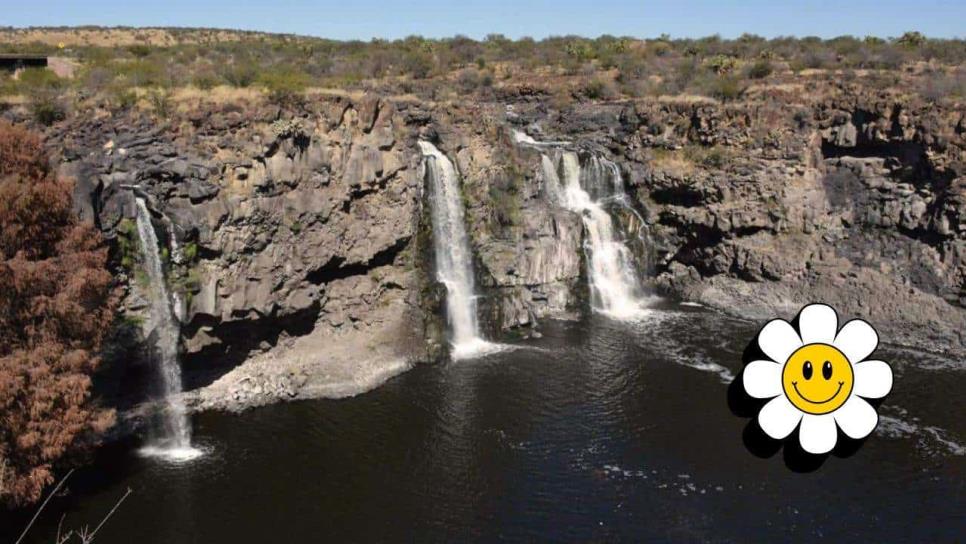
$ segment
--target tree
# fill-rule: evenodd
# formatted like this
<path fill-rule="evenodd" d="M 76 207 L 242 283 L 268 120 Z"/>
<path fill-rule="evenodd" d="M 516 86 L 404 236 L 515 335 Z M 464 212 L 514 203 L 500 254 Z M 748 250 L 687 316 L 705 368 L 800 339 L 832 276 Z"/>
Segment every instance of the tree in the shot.
<path fill-rule="evenodd" d="M 107 251 L 98 232 L 90 225 L 79 223 L 71 207 L 72 182 L 54 176 L 38 136 L 0 119 L 0 499 L 16 506 L 38 501 L 45 486 L 53 482 L 55 466 L 66 457 L 80 451 L 113 424 L 114 412 L 98 407 L 91 399 L 91 375 L 97 365 L 99 348 L 113 318 L 116 301 L 112 277 L 107 268 Z"/>

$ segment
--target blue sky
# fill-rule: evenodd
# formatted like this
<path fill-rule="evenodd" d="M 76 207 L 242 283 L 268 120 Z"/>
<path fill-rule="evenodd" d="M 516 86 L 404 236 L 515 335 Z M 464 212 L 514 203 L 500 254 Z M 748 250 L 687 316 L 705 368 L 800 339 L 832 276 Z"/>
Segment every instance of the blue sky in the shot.
<path fill-rule="evenodd" d="M 135 26 L 197 26 L 285 32 L 342 39 L 396 38 L 416 34 L 437 38 L 462 34 L 476 38 L 499 32 L 510 37 L 577 34 L 592 37 L 604 34 L 653 37 L 666 33 L 674 37 L 697 37 L 716 34 L 731 38 L 747 31 L 768 37 L 783 35 L 834 37 L 841 34 L 896 36 L 907 30 L 918 30 L 932 37 L 966 37 L 966 1 L 915 0 L 842 0 L 838 1 L 752 0 L 743 2 L 722 0 L 639 1 L 623 0 L 398 0 L 279 0 L 258 2 L 237 0 L 0 0 L 0 26 L 118 25 Z"/>

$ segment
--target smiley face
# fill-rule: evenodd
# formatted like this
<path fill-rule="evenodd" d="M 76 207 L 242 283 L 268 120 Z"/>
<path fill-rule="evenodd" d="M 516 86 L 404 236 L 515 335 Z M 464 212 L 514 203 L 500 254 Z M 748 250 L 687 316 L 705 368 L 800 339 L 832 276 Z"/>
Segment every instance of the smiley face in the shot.
<path fill-rule="evenodd" d="M 782 384 L 785 395 L 793 405 L 804 412 L 812 414 L 827 414 L 839 408 L 850 396 L 854 382 L 853 367 L 843 353 L 831 345 L 817 343 L 805 345 L 798 349 L 788 358 L 782 373 Z"/>

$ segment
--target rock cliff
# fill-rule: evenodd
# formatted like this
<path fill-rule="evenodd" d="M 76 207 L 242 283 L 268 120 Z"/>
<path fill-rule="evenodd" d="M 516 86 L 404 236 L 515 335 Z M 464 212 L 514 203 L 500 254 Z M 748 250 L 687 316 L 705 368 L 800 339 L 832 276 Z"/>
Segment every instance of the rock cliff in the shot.
<path fill-rule="evenodd" d="M 127 257 L 135 193 L 147 199 L 163 242 L 169 281 L 178 299 L 190 401 L 197 407 L 236 408 L 291 398 L 355 394 L 418 362 L 440 357 L 445 341 L 440 288 L 433 279 L 430 226 L 424 204 L 425 176 L 415 142 L 428 138 L 452 158 L 460 173 L 481 298 L 481 316 L 490 337 L 534 331 L 543 318 L 574 316 L 587 308 L 581 217 L 551 203 L 540 176 L 540 150 L 514 142 L 510 129 L 523 130 L 538 138 L 569 140 L 585 162 L 599 156 L 617 163 L 631 197 L 624 227 L 642 218 L 648 237 L 634 248 L 649 265 L 645 280 L 656 291 L 754 319 L 789 316 L 808 301 L 826 301 L 849 315 L 869 318 L 888 341 L 962 353 L 966 318 L 966 175 L 963 107 L 939 108 L 916 99 L 844 85 L 793 100 L 769 90 L 739 103 L 685 100 L 582 102 L 555 106 L 539 96 L 509 96 L 501 103 L 436 104 L 374 96 L 318 96 L 284 108 L 261 101 L 187 104 L 160 120 L 125 112 L 80 114 L 50 131 L 50 147 L 60 153 L 63 171 L 78 179 L 75 198 L 79 212 L 113 239 L 118 272 L 128 290 L 127 312 L 136 316 L 141 306 L 136 268 Z"/>

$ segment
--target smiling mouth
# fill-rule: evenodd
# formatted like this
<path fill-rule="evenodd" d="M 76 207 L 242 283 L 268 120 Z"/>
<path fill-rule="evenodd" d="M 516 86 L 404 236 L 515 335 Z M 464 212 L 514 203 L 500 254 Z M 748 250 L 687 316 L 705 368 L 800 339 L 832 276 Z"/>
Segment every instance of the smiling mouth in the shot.
<path fill-rule="evenodd" d="M 838 384 L 838 389 L 832 396 L 825 400 L 821 401 L 814 401 L 808 398 L 801 393 L 798 389 L 797 384 L 799 382 L 792 382 L 794 389 L 799 396 L 804 400 L 812 404 L 824 404 L 829 402 L 835 398 L 839 393 L 843 386 L 844 382 L 840 381 Z"/>

